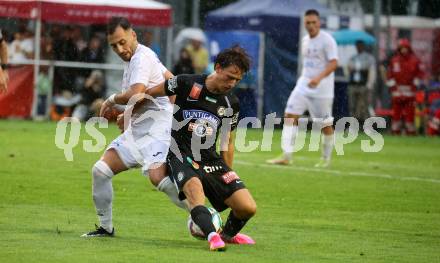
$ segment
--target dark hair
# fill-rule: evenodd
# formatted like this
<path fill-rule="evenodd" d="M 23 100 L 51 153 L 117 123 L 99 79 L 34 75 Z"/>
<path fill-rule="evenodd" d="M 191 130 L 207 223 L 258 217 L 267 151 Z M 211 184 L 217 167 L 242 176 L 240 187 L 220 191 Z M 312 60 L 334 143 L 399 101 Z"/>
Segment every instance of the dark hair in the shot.
<path fill-rule="evenodd" d="M 317 15 L 315 16 L 320 17 L 320 15 L 318 11 L 314 9 L 310 9 L 305 12 L 305 16 L 313 15 Z"/>
<path fill-rule="evenodd" d="M 125 30 L 131 28 L 131 24 L 126 17 L 112 17 L 109 21 L 107 27 L 107 33 L 108 35 L 113 34 L 118 26 L 122 27 Z"/>
<path fill-rule="evenodd" d="M 231 65 L 235 65 L 236 66 L 241 70 L 243 74 L 249 71 L 250 65 L 250 58 L 249 56 L 243 48 L 238 45 L 236 45 L 230 48 L 226 49 L 225 49 L 218 54 L 215 60 L 215 65 L 218 64 L 223 68 L 225 68 Z"/>

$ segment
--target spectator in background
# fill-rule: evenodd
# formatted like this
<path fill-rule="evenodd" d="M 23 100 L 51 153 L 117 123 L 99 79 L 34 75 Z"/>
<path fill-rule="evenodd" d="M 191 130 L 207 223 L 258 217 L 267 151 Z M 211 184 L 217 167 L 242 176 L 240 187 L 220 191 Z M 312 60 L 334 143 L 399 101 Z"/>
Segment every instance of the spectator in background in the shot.
<path fill-rule="evenodd" d="M 104 61 L 104 51 L 102 45 L 101 39 L 97 36 L 93 36 L 90 40 L 87 46 L 83 51 L 81 55 L 81 60 L 82 62 L 91 63 L 103 63 Z M 82 77 L 85 78 L 89 76 L 91 74 L 92 70 L 88 69 L 84 69 L 81 73 Z"/>
<path fill-rule="evenodd" d="M 83 87 L 80 91 L 81 99 L 79 103 L 75 108 L 72 117 L 79 119 L 81 122 L 92 116 L 98 116 L 99 111 L 104 100 L 102 98 L 104 95 L 105 88 L 104 83 L 104 77 L 102 71 L 98 70 L 93 70 L 90 75 L 86 80 Z"/>
<path fill-rule="evenodd" d="M 72 39 L 76 46 L 78 53 L 84 52 L 83 51 L 87 46 L 87 42 L 83 39 L 83 35 L 81 29 L 81 27 L 77 26 L 75 26 L 72 30 Z"/>
<path fill-rule="evenodd" d="M 37 115 L 41 115 L 42 116 L 46 115 L 47 103 L 47 96 L 51 89 L 52 83 L 48 75 L 48 67 L 46 66 L 41 66 L 40 69 L 37 79 L 37 89 L 38 93 L 37 108 Z"/>
<path fill-rule="evenodd" d="M 195 72 L 195 74 L 201 74 L 205 72 L 209 63 L 209 55 L 208 50 L 204 47 L 202 42 L 201 41 L 196 39 L 192 39 L 190 43 L 188 44 L 186 48 L 190 54 Z"/>
<path fill-rule="evenodd" d="M 161 55 L 161 50 L 160 45 L 156 42 L 154 40 L 154 35 L 152 31 L 148 30 L 143 34 L 143 44 L 147 47 L 153 50 L 159 58 Z"/>
<path fill-rule="evenodd" d="M 179 59 L 177 62 L 174 66 L 172 72 L 174 75 L 187 74 L 194 74 L 194 67 L 193 67 L 191 58 L 189 52 L 184 48 L 183 47 L 180 51 L 180 54 Z"/>
<path fill-rule="evenodd" d="M 101 41 L 97 36 L 93 36 L 90 40 L 87 46 L 88 47 L 84 49 L 82 53 L 82 59 L 80 59 L 84 62 L 91 63 L 101 63 L 104 61 L 103 50 Z"/>
<path fill-rule="evenodd" d="M 389 88 L 391 95 L 392 119 L 392 133 L 399 136 L 402 132 L 402 118 L 404 121 L 407 135 L 415 135 L 416 131 L 414 123 L 415 115 L 415 105 L 416 99 L 415 97 L 417 88 L 421 83 L 424 74 L 422 70 L 420 61 L 412 51 L 409 40 L 405 39 L 401 39 L 398 43 L 397 52 L 391 58 L 387 73 L 387 85 Z"/>
<path fill-rule="evenodd" d="M 11 43 L 9 49 L 10 50 L 9 54 L 9 58 L 11 61 L 18 62 L 33 58 L 33 40 L 29 35 L 28 30 L 27 32 L 25 28 L 21 28 L 18 32 L 14 33 L 14 39 Z"/>
<path fill-rule="evenodd" d="M 51 37 L 49 36 L 43 36 L 41 40 L 41 59 L 46 60 L 53 60 L 54 56 L 53 51 L 53 41 Z"/>
<path fill-rule="evenodd" d="M 356 44 L 357 54 L 351 57 L 348 64 L 349 80 L 348 92 L 349 98 L 349 105 L 350 115 L 362 122 L 366 120 L 369 117 L 368 108 L 371 104 L 372 98 L 372 93 L 376 79 L 376 66 L 374 57 L 365 50 L 365 43 L 362 41 L 357 41 Z"/>
<path fill-rule="evenodd" d="M 53 35 L 53 41 L 54 59 L 64 61 L 79 61 L 79 55 L 77 47 L 72 38 L 73 34 L 72 28 L 68 26 L 62 29 L 58 27 L 54 27 Z M 75 90 L 75 76 L 78 70 L 71 68 L 57 67 L 55 68 L 54 85 L 54 91 L 58 94 L 63 93 L 63 91 L 68 91 L 72 94 Z M 55 32 L 59 32 L 58 34 Z"/>
<path fill-rule="evenodd" d="M 5 40 L 3 37 L 1 27 L 0 29 L 0 61 L 1 65 L 0 70 L 0 94 L 7 91 L 7 86 L 9 78 L 7 69 L 8 65 L 8 48 Z"/>

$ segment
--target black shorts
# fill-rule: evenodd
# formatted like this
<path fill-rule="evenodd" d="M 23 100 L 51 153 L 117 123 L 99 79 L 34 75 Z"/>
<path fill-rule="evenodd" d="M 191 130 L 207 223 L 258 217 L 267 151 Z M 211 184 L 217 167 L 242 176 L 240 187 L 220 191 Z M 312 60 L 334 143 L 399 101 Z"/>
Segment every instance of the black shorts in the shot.
<path fill-rule="evenodd" d="M 193 177 L 198 177 L 201 181 L 205 195 L 216 210 L 220 212 L 229 207 L 224 202 L 224 200 L 231 196 L 235 191 L 246 188 L 245 186 L 236 173 L 228 167 L 222 159 L 217 159 L 209 162 L 201 163 L 194 162 L 190 157 L 182 155 L 182 163 L 173 153 L 169 152 L 167 159 L 167 164 L 169 172 L 169 176 L 179 189 L 179 198 L 182 200 L 186 198 L 182 189 L 186 182 Z"/>

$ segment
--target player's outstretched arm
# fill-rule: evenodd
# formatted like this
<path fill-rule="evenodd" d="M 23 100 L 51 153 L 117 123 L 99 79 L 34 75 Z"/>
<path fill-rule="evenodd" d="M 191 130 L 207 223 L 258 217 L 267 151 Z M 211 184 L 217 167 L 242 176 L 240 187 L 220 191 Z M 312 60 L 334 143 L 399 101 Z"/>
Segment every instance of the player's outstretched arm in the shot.
<path fill-rule="evenodd" d="M 235 147 L 234 148 L 235 136 L 235 132 L 229 132 L 227 136 L 225 136 L 225 140 L 221 142 L 220 154 L 223 159 L 227 165 L 231 168 L 232 168 L 234 155 Z M 226 144 L 227 142 L 227 146 Z"/>
<path fill-rule="evenodd" d="M 105 100 L 101 107 L 100 112 L 100 117 L 104 116 L 106 112 L 112 108 L 115 104 L 126 105 L 132 97 L 139 94 L 139 95 L 143 95 L 146 89 L 145 85 L 140 83 L 139 83 L 132 85 L 130 88 L 125 91 L 121 93 L 114 94 Z"/>
<path fill-rule="evenodd" d="M 150 96 L 155 98 L 158 97 L 163 96 L 167 96 L 166 92 L 165 91 L 165 82 L 162 82 L 162 83 L 152 88 L 146 90 L 145 93 L 146 94 Z"/>

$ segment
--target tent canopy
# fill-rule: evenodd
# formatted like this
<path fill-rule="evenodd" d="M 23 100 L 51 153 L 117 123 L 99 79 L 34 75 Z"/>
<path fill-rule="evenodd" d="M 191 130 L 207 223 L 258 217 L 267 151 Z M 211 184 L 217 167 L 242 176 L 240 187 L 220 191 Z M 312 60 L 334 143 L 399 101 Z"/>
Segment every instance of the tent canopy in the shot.
<path fill-rule="evenodd" d="M 81 24 L 105 24 L 111 16 L 123 16 L 128 18 L 133 25 L 170 27 L 172 23 L 172 11 L 171 6 L 157 2 L 148 0 L 132 0 L 128 1 L 112 0 L 12 0 L 0 0 L 0 17 L 8 17 L 32 19 L 37 19 L 39 13 L 41 16 L 41 20 L 48 22 L 72 23 Z"/>
<path fill-rule="evenodd" d="M 260 15 L 279 16 L 284 16 L 295 17 L 302 16 L 306 10 L 311 9 L 315 9 L 322 13 L 328 14 L 332 11 L 320 4 L 315 1 L 305 0 L 261 0 L 257 1 L 253 0 L 243 0 L 238 2 L 234 3 L 222 8 L 215 10 L 209 13 L 210 16 L 219 16 L 223 17 L 228 16 L 256 16 Z"/>

